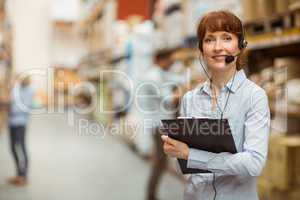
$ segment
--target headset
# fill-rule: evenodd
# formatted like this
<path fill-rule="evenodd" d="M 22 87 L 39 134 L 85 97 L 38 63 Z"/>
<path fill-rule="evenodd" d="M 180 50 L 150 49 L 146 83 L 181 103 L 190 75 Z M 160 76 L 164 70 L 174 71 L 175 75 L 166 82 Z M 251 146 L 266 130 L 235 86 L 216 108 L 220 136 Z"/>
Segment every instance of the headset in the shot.
<path fill-rule="evenodd" d="M 239 37 L 238 35 L 238 46 L 240 50 L 245 49 L 247 47 L 248 43 L 245 39 L 244 35 L 244 31 Z"/>
<path fill-rule="evenodd" d="M 238 38 L 238 48 L 241 50 L 245 49 L 247 47 L 248 43 L 245 38 L 245 32 L 242 22 L 240 22 L 241 27 L 242 31 L 242 32 L 237 34 Z M 235 57 L 239 56 L 240 54 L 240 53 L 236 55 L 227 55 L 225 58 L 225 63 L 228 64 L 229 64 L 234 61 Z M 202 41 L 198 41 L 198 48 L 202 53 Z"/>

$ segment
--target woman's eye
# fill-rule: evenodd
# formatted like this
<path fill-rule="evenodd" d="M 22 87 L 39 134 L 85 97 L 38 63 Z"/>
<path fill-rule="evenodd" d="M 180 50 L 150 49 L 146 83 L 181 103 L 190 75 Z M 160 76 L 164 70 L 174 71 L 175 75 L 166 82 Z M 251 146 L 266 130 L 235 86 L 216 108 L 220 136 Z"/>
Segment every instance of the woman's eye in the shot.
<path fill-rule="evenodd" d="M 230 37 L 225 37 L 224 39 L 227 41 L 231 41 L 233 39 Z"/>
<path fill-rule="evenodd" d="M 212 42 L 212 39 L 208 38 L 204 40 L 205 43 L 209 43 Z"/>

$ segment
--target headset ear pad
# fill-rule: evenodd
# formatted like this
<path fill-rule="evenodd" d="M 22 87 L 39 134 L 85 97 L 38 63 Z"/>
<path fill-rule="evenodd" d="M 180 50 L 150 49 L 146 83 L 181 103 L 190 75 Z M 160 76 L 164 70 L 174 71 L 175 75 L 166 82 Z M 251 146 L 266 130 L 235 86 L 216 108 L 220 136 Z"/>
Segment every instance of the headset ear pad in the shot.
<path fill-rule="evenodd" d="M 239 44 L 238 45 L 239 49 L 243 49 L 247 47 L 247 43 L 248 44 L 246 40 L 245 40 L 243 35 L 239 36 Z"/>

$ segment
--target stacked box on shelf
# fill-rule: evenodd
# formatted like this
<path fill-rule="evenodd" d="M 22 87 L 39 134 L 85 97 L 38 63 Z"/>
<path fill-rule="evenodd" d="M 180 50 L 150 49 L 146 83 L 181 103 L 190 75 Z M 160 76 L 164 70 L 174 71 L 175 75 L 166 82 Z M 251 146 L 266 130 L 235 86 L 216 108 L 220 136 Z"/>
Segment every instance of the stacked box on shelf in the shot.
<path fill-rule="evenodd" d="M 299 198 L 300 192 L 300 164 L 297 158 L 299 157 L 300 151 L 300 136 L 275 135 L 271 135 L 269 145 L 269 150 L 268 159 L 264 170 L 262 175 L 259 180 L 258 185 L 260 195 L 261 199 L 270 200 L 279 200 L 283 199 L 290 200 L 295 200 Z"/>
<path fill-rule="evenodd" d="M 278 189 L 275 187 L 268 181 L 261 179 L 258 183 L 259 199 L 262 200 L 299 200 L 300 192 L 300 191 L 298 188 L 294 188 L 286 190 L 282 190 Z"/>
<path fill-rule="evenodd" d="M 273 14 L 274 14 L 275 9 L 275 5 L 273 0 L 244 0 L 243 3 L 244 17 L 244 21 L 251 21 L 255 20 L 269 17 Z"/>
<path fill-rule="evenodd" d="M 244 0 L 243 3 L 243 18 L 245 22 L 251 21 L 255 19 L 255 14 L 254 16 L 255 10 L 255 5 L 253 1 L 249 0 Z"/>
<path fill-rule="evenodd" d="M 256 18 L 265 18 L 269 17 L 274 14 L 275 8 L 274 0 L 254 0 L 254 4 L 257 12 L 253 13 Z"/>
<path fill-rule="evenodd" d="M 273 14 L 283 14 L 289 11 L 291 7 L 293 7 L 300 2 L 299 0 L 288 0 L 290 1 L 282 0 L 243 0 L 244 20 L 247 21 L 253 21 L 259 19 L 267 18 L 273 16 L 275 15 Z"/>
<path fill-rule="evenodd" d="M 289 5 L 290 7 L 296 4 L 299 4 L 300 2 L 300 0 L 289 0 Z"/>
<path fill-rule="evenodd" d="M 300 58 L 296 57 L 281 57 L 279 58 L 275 58 L 274 60 L 274 64 L 275 68 L 287 68 L 286 79 L 289 80 L 300 77 Z M 276 78 L 275 76 L 274 78 Z"/>
<path fill-rule="evenodd" d="M 295 27 L 298 27 L 299 29 L 300 25 L 300 0 L 289 0 L 289 10 L 293 10 L 294 12 L 294 21 Z"/>
<path fill-rule="evenodd" d="M 288 11 L 289 7 L 289 3 L 285 0 L 275 0 L 275 5 L 276 13 L 284 13 Z"/>

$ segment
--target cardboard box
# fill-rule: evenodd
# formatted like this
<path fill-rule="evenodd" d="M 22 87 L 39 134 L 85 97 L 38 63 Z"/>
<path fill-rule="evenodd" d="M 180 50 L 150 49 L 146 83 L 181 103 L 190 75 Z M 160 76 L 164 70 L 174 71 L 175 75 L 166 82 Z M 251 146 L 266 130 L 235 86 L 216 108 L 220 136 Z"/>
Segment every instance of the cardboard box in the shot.
<path fill-rule="evenodd" d="M 276 13 L 284 13 L 288 11 L 289 9 L 289 3 L 285 0 L 275 0 L 275 5 Z"/>
<path fill-rule="evenodd" d="M 300 0 L 289 0 L 289 4 L 291 5 L 297 3 L 299 3 L 300 1 Z"/>
<path fill-rule="evenodd" d="M 289 164 L 288 153 L 287 149 L 281 146 L 277 146 L 276 142 L 271 143 L 270 141 L 270 148 L 269 155 L 271 172 L 270 177 L 270 181 L 274 183 L 275 187 L 282 188 L 280 189 L 285 189 L 289 186 L 290 178 Z"/>
<path fill-rule="evenodd" d="M 300 188 L 290 188 L 286 190 L 281 190 L 274 187 L 273 182 L 267 181 L 269 180 L 259 179 L 258 184 L 258 189 L 259 199 L 262 200 L 299 200 L 300 194 Z"/>
<path fill-rule="evenodd" d="M 276 9 L 275 4 L 273 0 L 245 0 L 243 1 L 244 19 L 246 21 L 252 21 L 254 20 L 267 18 L 273 15 L 274 14 Z"/>
<path fill-rule="evenodd" d="M 253 0 L 244 0 L 243 3 L 243 11 L 244 15 L 243 18 L 245 22 L 252 21 L 256 19 L 255 10 L 255 5 Z"/>
<path fill-rule="evenodd" d="M 286 72 L 286 76 L 286 80 L 290 80 L 295 78 L 299 78 L 300 76 L 300 60 L 299 58 L 287 57 L 283 57 L 281 58 L 275 58 L 274 61 L 274 67 L 277 69 L 285 69 L 287 70 L 282 70 L 282 72 Z M 273 78 L 276 79 L 276 77 Z M 284 75 L 285 75 L 285 74 L 281 74 Z"/>
<path fill-rule="evenodd" d="M 300 168 L 300 163 L 298 158 L 300 154 L 300 136 L 273 135 L 271 135 L 269 145 L 269 150 L 268 159 L 263 175 L 261 176 L 263 179 L 272 183 L 272 187 L 276 188 L 280 190 L 287 190 L 291 188 L 300 187 L 300 173 L 299 166 Z"/>
<path fill-rule="evenodd" d="M 294 26 L 296 27 L 300 27 L 300 11 L 298 10 L 294 15 Z"/>

